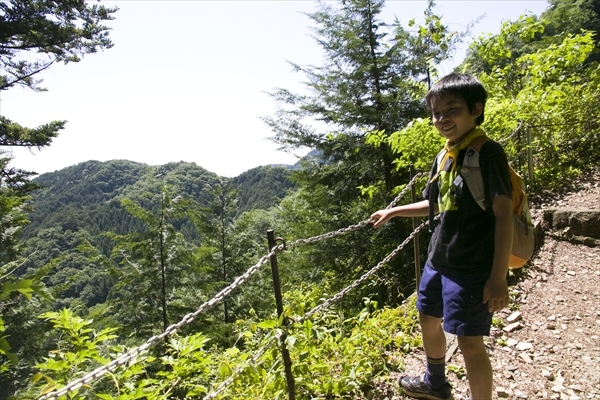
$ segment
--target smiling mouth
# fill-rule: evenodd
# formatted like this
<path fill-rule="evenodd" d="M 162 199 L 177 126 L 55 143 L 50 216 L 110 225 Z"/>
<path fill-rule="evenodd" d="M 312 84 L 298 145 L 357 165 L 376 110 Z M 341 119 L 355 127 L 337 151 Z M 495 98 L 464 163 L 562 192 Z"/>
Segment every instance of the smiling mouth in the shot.
<path fill-rule="evenodd" d="M 450 126 L 446 126 L 442 127 L 442 130 L 445 132 L 450 130 L 454 128 L 456 126 L 454 125 Z"/>

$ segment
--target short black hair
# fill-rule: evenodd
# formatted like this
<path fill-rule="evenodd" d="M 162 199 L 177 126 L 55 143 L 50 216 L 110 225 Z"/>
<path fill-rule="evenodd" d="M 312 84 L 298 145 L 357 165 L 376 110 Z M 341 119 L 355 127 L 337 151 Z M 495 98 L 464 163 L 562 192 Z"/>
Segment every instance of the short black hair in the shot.
<path fill-rule="evenodd" d="M 476 103 L 482 103 L 482 113 L 477 117 L 476 122 L 479 126 L 483 123 L 485 106 L 488 94 L 481 82 L 473 76 L 468 74 L 460 74 L 452 73 L 442 78 L 435 83 L 426 95 L 425 100 L 428 108 L 431 110 L 431 105 L 432 99 L 439 99 L 449 95 L 453 95 L 464 99 L 468 107 L 470 112 L 473 112 Z"/>

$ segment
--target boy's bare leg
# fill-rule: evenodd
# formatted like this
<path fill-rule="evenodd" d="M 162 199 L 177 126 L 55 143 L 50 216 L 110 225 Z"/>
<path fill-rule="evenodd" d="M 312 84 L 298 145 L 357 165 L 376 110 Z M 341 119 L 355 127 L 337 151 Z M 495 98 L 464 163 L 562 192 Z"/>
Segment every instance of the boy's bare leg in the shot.
<path fill-rule="evenodd" d="M 492 400 L 492 395 L 493 377 L 491 364 L 483 342 L 483 336 L 458 336 L 458 343 L 466 365 L 467 375 L 471 393 L 472 400 Z"/>
<path fill-rule="evenodd" d="M 446 338 L 441 323 L 442 319 L 419 313 L 419 321 L 422 329 L 423 343 L 426 355 L 431 358 L 441 358 L 445 357 L 446 347 Z"/>

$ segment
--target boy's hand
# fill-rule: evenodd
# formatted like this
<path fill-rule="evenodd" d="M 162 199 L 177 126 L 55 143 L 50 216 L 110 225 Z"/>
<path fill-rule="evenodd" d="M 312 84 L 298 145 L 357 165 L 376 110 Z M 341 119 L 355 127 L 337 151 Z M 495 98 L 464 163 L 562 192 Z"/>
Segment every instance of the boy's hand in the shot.
<path fill-rule="evenodd" d="M 384 210 L 380 210 L 372 214 L 370 218 L 374 228 L 376 228 L 380 226 L 391 218 L 391 210 L 385 209 Z"/>
<path fill-rule="evenodd" d="M 487 281 L 484 287 L 483 292 L 483 304 L 487 303 L 489 312 L 499 311 L 508 305 L 509 301 L 508 286 L 506 279 L 495 279 L 490 277 Z"/>

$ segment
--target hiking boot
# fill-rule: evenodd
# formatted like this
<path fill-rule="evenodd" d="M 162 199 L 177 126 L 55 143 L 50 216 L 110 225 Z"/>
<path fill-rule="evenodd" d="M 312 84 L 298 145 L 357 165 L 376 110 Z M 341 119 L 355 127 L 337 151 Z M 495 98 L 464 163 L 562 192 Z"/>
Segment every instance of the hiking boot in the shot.
<path fill-rule="evenodd" d="M 447 381 L 444 385 L 438 389 L 434 389 L 424 381 L 425 375 L 420 376 L 405 376 L 400 378 L 399 384 L 402 389 L 404 394 L 414 398 L 436 400 L 452 400 L 451 387 Z"/>

